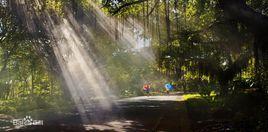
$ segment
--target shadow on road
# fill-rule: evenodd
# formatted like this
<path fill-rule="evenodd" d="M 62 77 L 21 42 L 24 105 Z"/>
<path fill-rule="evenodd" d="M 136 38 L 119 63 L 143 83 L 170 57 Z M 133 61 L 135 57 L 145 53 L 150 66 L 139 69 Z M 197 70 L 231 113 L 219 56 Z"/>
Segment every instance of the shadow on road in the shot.
<path fill-rule="evenodd" d="M 44 126 L 31 126 L 11 131 L 69 131 L 77 131 L 75 132 L 84 131 L 166 131 L 170 132 L 185 131 L 189 131 L 189 123 L 186 109 L 183 101 L 181 96 L 172 96 L 146 96 L 130 98 L 119 100 L 113 105 L 112 109 L 108 110 L 104 110 L 99 108 L 95 108 L 94 110 L 88 110 L 87 115 L 91 122 L 82 123 L 78 114 L 74 113 L 67 116 L 54 117 L 54 119 L 50 119 L 44 120 Z"/>

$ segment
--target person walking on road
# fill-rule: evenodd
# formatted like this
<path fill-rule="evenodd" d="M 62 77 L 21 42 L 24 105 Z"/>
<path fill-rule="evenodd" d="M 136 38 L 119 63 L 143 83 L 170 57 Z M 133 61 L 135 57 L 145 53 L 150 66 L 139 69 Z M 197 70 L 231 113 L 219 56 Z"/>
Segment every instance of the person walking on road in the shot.
<path fill-rule="evenodd" d="M 173 85 L 170 83 L 166 83 L 165 86 L 166 92 L 169 96 L 169 92 L 173 89 Z"/>
<path fill-rule="evenodd" d="M 148 84 L 144 84 L 143 86 L 143 90 L 147 95 L 148 97 L 150 93 L 150 85 Z"/>

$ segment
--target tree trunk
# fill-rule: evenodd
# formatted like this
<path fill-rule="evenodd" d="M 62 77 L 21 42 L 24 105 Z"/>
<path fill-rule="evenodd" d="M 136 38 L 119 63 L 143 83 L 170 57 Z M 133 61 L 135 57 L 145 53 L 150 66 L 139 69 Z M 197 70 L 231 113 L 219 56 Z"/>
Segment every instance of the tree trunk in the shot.
<path fill-rule="evenodd" d="M 176 27 L 176 32 L 178 35 L 179 31 L 179 17 L 178 10 L 179 12 L 178 5 L 178 0 L 174 0 L 174 7 L 175 13 Z"/>
<path fill-rule="evenodd" d="M 228 94 L 228 82 L 224 80 L 220 80 L 219 82 L 220 86 L 220 96 L 227 96 Z"/>
<path fill-rule="evenodd" d="M 167 44 L 168 46 L 171 38 L 170 29 L 170 19 L 169 14 L 170 16 L 169 11 L 169 0 L 165 0 L 164 5 L 165 3 L 165 16 L 166 26 L 167 38 L 167 42 L 166 40 Z"/>

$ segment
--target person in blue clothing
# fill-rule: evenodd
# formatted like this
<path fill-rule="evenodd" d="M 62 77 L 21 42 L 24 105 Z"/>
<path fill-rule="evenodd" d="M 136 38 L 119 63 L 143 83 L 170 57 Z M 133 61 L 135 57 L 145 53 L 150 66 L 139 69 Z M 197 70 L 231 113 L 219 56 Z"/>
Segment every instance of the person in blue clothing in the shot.
<path fill-rule="evenodd" d="M 169 90 L 170 91 L 174 88 L 172 84 L 170 83 L 166 83 L 165 85 L 166 93 L 169 94 Z"/>

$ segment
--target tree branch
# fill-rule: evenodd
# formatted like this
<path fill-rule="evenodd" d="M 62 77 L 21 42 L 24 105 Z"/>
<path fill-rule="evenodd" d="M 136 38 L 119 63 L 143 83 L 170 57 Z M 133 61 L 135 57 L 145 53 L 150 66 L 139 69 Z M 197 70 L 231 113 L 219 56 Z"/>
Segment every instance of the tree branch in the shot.
<path fill-rule="evenodd" d="M 147 15 L 146 17 L 149 17 L 155 9 L 158 4 L 159 4 L 160 0 L 156 0 L 156 2 L 151 10 Z"/>
<path fill-rule="evenodd" d="M 138 1 L 134 1 L 132 2 L 126 3 L 120 6 L 115 10 L 110 13 L 113 15 L 114 15 L 121 11 L 123 9 L 133 5 L 138 4 L 149 0 L 136 0 Z"/>
<path fill-rule="evenodd" d="M 219 0 L 218 2 L 218 6 L 222 9 L 225 14 L 225 15 L 227 18 L 236 20 L 246 25 L 252 32 L 256 33 L 260 33 L 267 32 L 268 30 L 268 17 L 254 10 L 247 5 L 244 0 Z"/>

